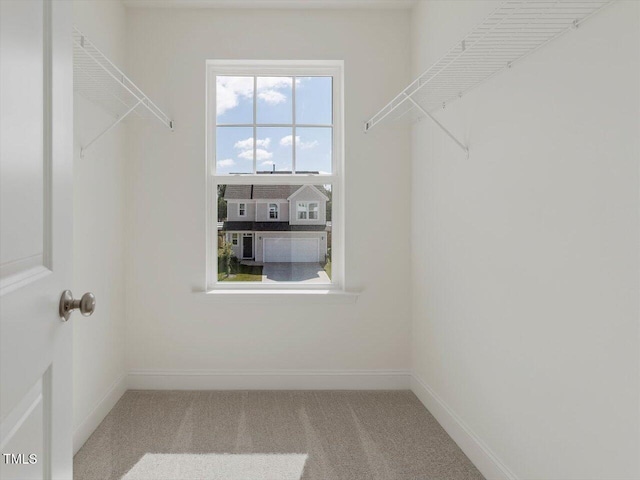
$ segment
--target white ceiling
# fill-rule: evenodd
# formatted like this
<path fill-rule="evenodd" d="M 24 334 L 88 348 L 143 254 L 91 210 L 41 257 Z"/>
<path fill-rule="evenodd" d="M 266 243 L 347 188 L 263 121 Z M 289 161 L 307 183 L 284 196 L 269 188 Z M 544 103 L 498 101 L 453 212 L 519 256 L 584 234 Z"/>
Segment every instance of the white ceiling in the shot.
<path fill-rule="evenodd" d="M 294 9 L 305 8 L 320 9 L 324 8 L 331 9 L 339 8 L 344 9 L 352 8 L 375 9 L 406 9 L 414 5 L 418 0 L 121 0 L 128 7 L 201 8 L 243 8 Z"/>

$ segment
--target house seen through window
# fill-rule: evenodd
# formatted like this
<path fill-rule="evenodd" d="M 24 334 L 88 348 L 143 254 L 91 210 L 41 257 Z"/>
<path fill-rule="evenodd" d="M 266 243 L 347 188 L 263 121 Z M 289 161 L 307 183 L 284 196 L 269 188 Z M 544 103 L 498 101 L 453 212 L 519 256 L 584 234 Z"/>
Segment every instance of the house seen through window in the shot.
<path fill-rule="evenodd" d="M 216 118 L 208 133 L 211 146 L 208 154 L 212 165 L 212 184 L 215 189 L 214 208 L 211 214 L 217 216 L 215 241 L 209 245 L 214 251 L 210 284 L 239 288 L 244 284 L 267 286 L 303 285 L 308 286 L 339 284 L 334 255 L 336 228 L 339 232 L 342 226 L 333 221 L 334 211 L 341 197 L 341 165 L 338 123 L 341 98 L 335 94 L 341 87 L 341 70 L 334 62 L 327 65 L 315 64 L 306 68 L 294 63 L 290 66 L 268 63 L 212 62 L 209 72 L 210 99 L 216 100 L 208 105 L 210 119 Z"/>
<path fill-rule="evenodd" d="M 269 206 L 269 218 L 273 220 L 277 220 L 278 218 L 278 204 L 276 203 L 270 203 Z"/>

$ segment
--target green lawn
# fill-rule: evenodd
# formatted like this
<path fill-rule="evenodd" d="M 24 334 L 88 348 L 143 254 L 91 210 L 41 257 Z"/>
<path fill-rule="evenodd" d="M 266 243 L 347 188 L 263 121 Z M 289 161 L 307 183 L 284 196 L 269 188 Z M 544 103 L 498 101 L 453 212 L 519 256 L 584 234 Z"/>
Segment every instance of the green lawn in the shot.
<path fill-rule="evenodd" d="M 238 273 L 232 273 L 228 278 L 226 273 L 218 273 L 218 281 L 237 282 L 262 282 L 262 266 L 252 266 L 238 265 Z"/>
<path fill-rule="evenodd" d="M 332 267 L 330 259 L 324 266 L 324 269 L 330 279 L 332 278 L 331 275 Z"/>

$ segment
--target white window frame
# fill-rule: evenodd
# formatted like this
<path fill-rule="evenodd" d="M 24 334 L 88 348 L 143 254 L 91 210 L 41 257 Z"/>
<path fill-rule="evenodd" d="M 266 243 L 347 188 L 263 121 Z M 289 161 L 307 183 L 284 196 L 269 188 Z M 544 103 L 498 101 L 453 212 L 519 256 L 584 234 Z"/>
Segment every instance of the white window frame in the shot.
<path fill-rule="evenodd" d="M 237 233 L 231 233 L 230 236 L 230 243 L 234 246 L 238 246 L 239 244 L 239 234 Z"/>
<path fill-rule="evenodd" d="M 279 204 L 277 203 L 270 202 L 267 207 L 268 215 L 269 220 L 279 220 Z M 274 213 L 275 211 L 275 217 L 271 217 L 272 210 L 271 209 L 272 206 L 275 206 Z"/>
<path fill-rule="evenodd" d="M 297 201 L 296 204 L 296 219 L 299 221 L 317 221 L 319 218 L 320 207 L 319 209 L 320 202 L 316 201 Z M 311 211 L 310 207 L 312 204 L 317 206 L 315 212 L 317 214 L 316 218 L 310 218 Z M 302 218 L 298 215 L 301 213 L 305 213 L 306 214 L 304 218 Z M 302 204 L 303 206 L 303 210 L 299 209 Z"/>
<path fill-rule="evenodd" d="M 296 220 L 307 220 L 308 218 L 308 209 L 307 202 L 296 202 Z M 300 215 L 304 213 L 304 217 Z M 300 208 L 302 205 L 302 209 Z"/>
<path fill-rule="evenodd" d="M 279 291 L 289 291 L 292 295 L 309 290 L 345 291 L 344 217 L 344 62 L 340 60 L 334 61 L 300 61 L 208 60 L 207 65 L 207 89 L 206 154 L 208 178 L 207 183 L 207 254 L 206 291 L 213 292 L 232 293 L 270 290 Z M 304 174 L 284 175 L 262 174 L 216 174 L 216 165 L 216 79 L 217 75 L 246 76 L 333 76 L 333 124 L 332 161 L 331 174 Z M 332 284 L 312 284 L 280 282 L 267 283 L 251 282 L 217 282 L 217 224 L 215 214 L 217 210 L 217 186 L 223 184 L 246 185 L 250 184 L 285 185 L 322 185 L 331 184 L 332 190 Z M 312 125 L 317 127 L 330 125 Z"/>
<path fill-rule="evenodd" d="M 238 205 L 238 216 L 241 217 L 246 217 L 247 208 L 247 204 L 244 202 L 239 202 Z M 241 212 L 244 210 L 244 213 Z M 243 207 L 244 205 L 244 209 Z"/>
<path fill-rule="evenodd" d="M 310 220 L 319 220 L 320 209 L 320 205 L 319 202 L 308 202 L 307 206 L 308 218 Z M 315 211 L 311 210 L 311 205 L 316 205 L 316 209 Z M 316 218 L 311 218 L 311 214 L 312 212 L 316 213 Z"/>

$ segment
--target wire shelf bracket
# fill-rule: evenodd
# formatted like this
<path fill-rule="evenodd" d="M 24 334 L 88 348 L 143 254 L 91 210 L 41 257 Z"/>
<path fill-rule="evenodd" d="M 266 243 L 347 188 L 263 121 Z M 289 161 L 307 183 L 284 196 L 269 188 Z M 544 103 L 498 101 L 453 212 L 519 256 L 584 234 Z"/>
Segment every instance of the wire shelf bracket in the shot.
<path fill-rule="evenodd" d="M 74 26 L 73 35 L 74 57 L 74 91 L 101 107 L 115 118 L 114 122 L 85 145 L 81 147 L 80 155 L 83 159 L 85 152 L 101 138 L 129 116 L 154 119 L 162 123 L 166 127 L 173 131 L 174 122 L 154 103 L 78 29 Z"/>
<path fill-rule="evenodd" d="M 444 108 L 505 69 L 511 68 L 515 64 L 566 32 L 577 28 L 588 19 L 617 0 L 504 0 L 497 8 L 442 57 L 425 71 L 364 124 L 365 134 L 382 122 L 405 120 L 412 122 L 425 117 L 429 118 L 451 138 L 468 155 L 470 150 L 432 115 L 436 110 Z"/>
<path fill-rule="evenodd" d="M 441 123 L 432 115 L 427 111 L 411 97 L 405 94 L 407 98 L 416 109 L 425 116 L 431 120 L 453 140 L 465 153 L 468 159 L 469 153 L 469 148 L 465 145 L 459 140 Z"/>

